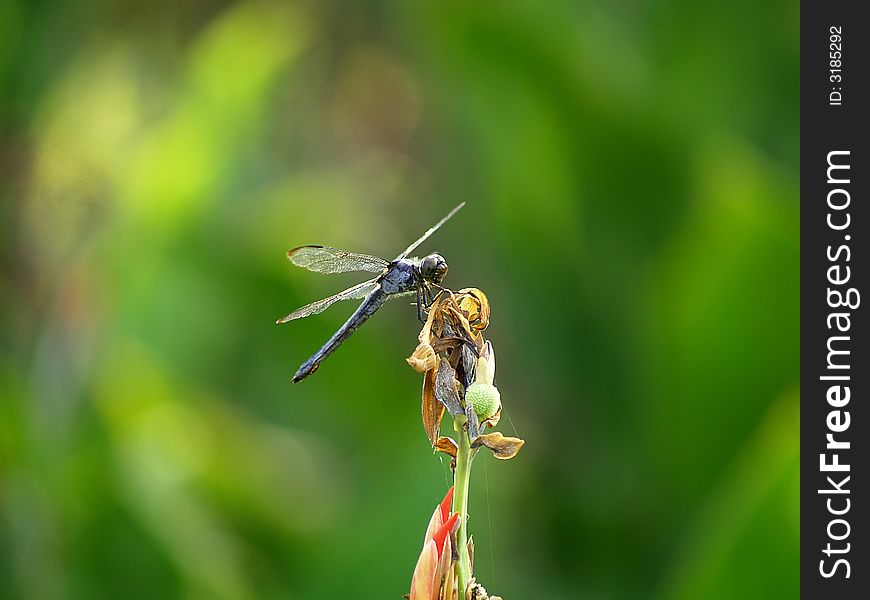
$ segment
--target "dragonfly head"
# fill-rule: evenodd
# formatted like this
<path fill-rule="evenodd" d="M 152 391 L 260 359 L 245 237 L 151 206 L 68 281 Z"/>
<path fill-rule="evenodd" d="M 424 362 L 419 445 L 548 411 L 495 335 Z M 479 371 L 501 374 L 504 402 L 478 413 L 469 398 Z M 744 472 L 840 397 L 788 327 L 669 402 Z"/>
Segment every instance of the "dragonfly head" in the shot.
<path fill-rule="evenodd" d="M 427 256 L 421 261 L 420 268 L 420 272 L 423 278 L 434 283 L 440 283 L 444 278 L 448 271 L 448 266 L 444 258 L 438 254 L 432 254 Z"/>

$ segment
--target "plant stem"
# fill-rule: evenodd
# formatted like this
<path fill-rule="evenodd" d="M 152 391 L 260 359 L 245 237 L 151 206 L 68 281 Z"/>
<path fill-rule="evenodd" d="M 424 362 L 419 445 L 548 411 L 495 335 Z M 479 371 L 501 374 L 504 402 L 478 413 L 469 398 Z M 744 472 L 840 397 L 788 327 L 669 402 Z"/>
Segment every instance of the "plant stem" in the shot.
<path fill-rule="evenodd" d="M 454 479 L 453 512 L 460 513 L 457 541 L 459 559 L 457 563 L 458 585 L 460 593 L 460 598 L 464 598 L 465 591 L 471 578 L 471 567 L 467 544 L 467 526 L 468 514 L 467 509 L 471 466 L 473 455 L 468 434 L 465 426 L 467 422 L 465 415 L 460 414 L 454 418 L 454 428 L 458 436 L 458 446 Z"/>

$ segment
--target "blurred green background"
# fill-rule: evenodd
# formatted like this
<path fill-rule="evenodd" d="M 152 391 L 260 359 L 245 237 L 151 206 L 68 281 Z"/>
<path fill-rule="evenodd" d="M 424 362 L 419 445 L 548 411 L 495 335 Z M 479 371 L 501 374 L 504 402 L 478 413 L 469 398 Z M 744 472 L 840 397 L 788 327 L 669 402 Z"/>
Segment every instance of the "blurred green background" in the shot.
<path fill-rule="evenodd" d="M 0 209 L 2 260 L 0 275 L 0 596 L 7 598 L 397 598 L 406 593 L 428 519 L 449 484 L 449 466 L 429 451 L 419 418 L 421 377 L 404 364 L 420 330 L 413 307 L 389 304 L 310 379 L 293 386 L 288 378 L 355 308 L 346 302 L 316 317 L 278 327 L 273 319 L 358 280 L 354 275 L 326 277 L 290 267 L 284 252 L 301 243 L 323 243 L 391 258 L 461 200 L 469 204 L 421 250 L 442 252 L 451 264 L 447 285 L 481 287 L 491 299 L 499 384 L 507 414 L 498 429 L 528 441 L 517 459 L 503 463 L 481 453 L 472 476 L 471 519 L 478 579 L 506 598 L 782 598 L 798 596 L 798 283 L 798 24 L 798 2 L 417 2 L 13 1 L 0 3 Z"/>

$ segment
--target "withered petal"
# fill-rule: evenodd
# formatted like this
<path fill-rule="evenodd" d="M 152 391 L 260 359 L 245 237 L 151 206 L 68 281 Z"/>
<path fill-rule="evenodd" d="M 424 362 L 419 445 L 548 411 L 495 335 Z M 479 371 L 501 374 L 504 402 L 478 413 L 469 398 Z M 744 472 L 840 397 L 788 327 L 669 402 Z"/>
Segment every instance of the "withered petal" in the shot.
<path fill-rule="evenodd" d="M 431 305 L 427 319 L 418 337 L 419 342 L 428 344 L 431 340 L 431 333 L 435 319 L 439 311 L 437 308 L 440 304 L 442 300 L 441 299 L 442 294 L 439 293 L 432 305 Z"/>
<path fill-rule="evenodd" d="M 434 446 L 435 450 L 438 451 L 443 452 L 449 455 L 454 459 L 456 458 L 458 448 L 458 444 L 450 437 L 440 436 Z"/>
<path fill-rule="evenodd" d="M 490 306 L 488 298 L 485 293 L 476 288 L 465 288 L 457 291 L 457 296 L 456 303 L 467 316 L 469 322 L 474 329 L 479 330 L 484 330 L 489 325 L 490 317 Z"/>
<path fill-rule="evenodd" d="M 462 370 L 464 374 L 464 379 L 463 384 L 466 389 L 476 380 L 477 357 L 476 354 L 476 349 L 468 346 L 464 346 L 461 350 Z"/>
<path fill-rule="evenodd" d="M 480 430 L 480 426 L 478 418 L 472 407 L 468 406 L 465 411 L 465 414 L 467 418 L 467 429 L 470 440 L 474 440 L 479 437 Z"/>
<path fill-rule="evenodd" d="M 477 436 L 472 442 L 472 447 L 485 446 L 492 450 L 495 457 L 502 460 L 506 460 L 514 457 L 519 451 L 524 444 L 524 440 L 519 438 L 503 436 L 501 432 L 494 432 Z"/>
<path fill-rule="evenodd" d="M 425 373 L 422 391 L 422 404 L 421 411 L 424 430 L 431 444 L 434 446 L 438 438 L 440 426 L 444 411 L 444 405 L 436 399 L 435 383 L 436 377 L 436 372 L 433 368 Z"/>
<path fill-rule="evenodd" d="M 436 339 L 433 339 L 432 346 L 433 350 L 437 353 L 455 349 L 466 342 L 462 338 L 450 336 L 452 337 L 440 337 Z"/>
<path fill-rule="evenodd" d="M 454 416 L 463 412 L 459 397 L 455 372 L 447 361 L 440 361 L 434 383 L 434 394 L 436 399 Z"/>
<path fill-rule="evenodd" d="M 428 342 L 421 342 L 416 348 L 412 355 L 407 358 L 406 362 L 419 373 L 424 373 L 437 367 L 438 358 L 434 349 Z"/>

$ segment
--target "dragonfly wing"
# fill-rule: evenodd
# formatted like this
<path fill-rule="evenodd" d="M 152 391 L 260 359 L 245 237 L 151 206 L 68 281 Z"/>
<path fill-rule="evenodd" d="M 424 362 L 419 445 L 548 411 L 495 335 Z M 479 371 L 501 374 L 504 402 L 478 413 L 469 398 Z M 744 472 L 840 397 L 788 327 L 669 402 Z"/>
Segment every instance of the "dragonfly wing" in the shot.
<path fill-rule="evenodd" d="M 356 285 L 336 294 L 304 306 L 277 320 L 276 323 L 281 324 L 297 319 L 320 313 L 336 302 L 349 299 L 358 299 L 365 298 L 368 294 L 376 289 L 379 285 L 378 279 L 375 278 Z"/>
<path fill-rule="evenodd" d="M 291 249 L 287 254 L 289 260 L 295 265 L 317 272 L 330 274 L 357 271 L 364 271 L 381 274 L 389 265 L 388 261 L 381 258 L 369 255 L 348 252 L 321 245 L 307 245 Z"/>
<path fill-rule="evenodd" d="M 436 231 L 466 204 L 463 202 L 450 211 L 450 213 L 442 219 L 435 225 L 427 230 L 423 235 L 409 246 L 403 253 L 398 256 L 395 260 L 400 260 L 406 258 L 421 244 Z"/>

